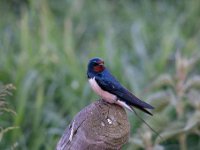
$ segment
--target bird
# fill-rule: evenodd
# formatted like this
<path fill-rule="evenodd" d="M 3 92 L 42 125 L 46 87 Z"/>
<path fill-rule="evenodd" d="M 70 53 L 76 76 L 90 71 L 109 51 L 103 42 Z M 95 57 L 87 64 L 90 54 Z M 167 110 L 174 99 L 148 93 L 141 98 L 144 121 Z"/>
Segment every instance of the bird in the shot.
<path fill-rule="evenodd" d="M 134 109 L 135 108 L 136 108 L 150 115 L 152 115 L 152 113 L 148 110 L 146 109 L 154 109 L 154 107 L 147 103 L 141 100 L 132 93 L 126 88 L 122 85 L 120 83 L 110 72 L 105 66 L 104 64 L 104 60 L 100 58 L 96 57 L 89 60 L 87 68 L 87 75 L 89 82 L 90 85 L 94 92 L 101 97 L 101 98 L 109 103 L 114 103 L 119 105 L 125 108 L 136 113 Z"/>

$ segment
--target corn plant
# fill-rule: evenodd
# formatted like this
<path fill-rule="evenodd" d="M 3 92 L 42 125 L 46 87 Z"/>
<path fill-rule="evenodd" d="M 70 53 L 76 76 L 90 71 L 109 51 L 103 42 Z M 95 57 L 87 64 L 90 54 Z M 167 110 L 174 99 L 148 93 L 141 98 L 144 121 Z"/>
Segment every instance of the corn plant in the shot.
<path fill-rule="evenodd" d="M 192 136 L 197 139 L 196 141 L 200 140 L 199 136 L 200 134 L 200 89 L 199 91 L 200 83 L 200 75 L 192 74 L 191 73 L 199 59 L 200 55 L 196 55 L 190 58 L 183 57 L 179 51 L 175 55 L 175 71 L 173 74 L 167 73 L 161 75 L 150 85 L 149 90 L 151 93 L 148 98 L 149 102 L 156 107 L 153 118 L 147 119 L 147 122 L 153 126 L 160 134 L 162 138 L 154 136 L 152 131 L 148 128 L 146 126 L 142 125 L 138 133 L 129 141 L 140 147 L 147 149 L 151 149 L 160 148 L 164 149 L 165 144 L 165 148 L 171 142 L 179 144 L 179 149 L 184 150 L 188 149 L 187 143 L 192 141 L 187 137 Z M 198 147 L 198 146 L 193 146 L 194 149 Z M 173 145 L 174 147 L 178 148 Z"/>

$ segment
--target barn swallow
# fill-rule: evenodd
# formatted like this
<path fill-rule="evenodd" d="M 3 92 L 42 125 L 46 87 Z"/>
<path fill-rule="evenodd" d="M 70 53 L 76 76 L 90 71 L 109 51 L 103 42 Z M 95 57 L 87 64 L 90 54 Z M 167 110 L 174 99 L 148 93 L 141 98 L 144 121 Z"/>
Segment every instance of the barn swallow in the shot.
<path fill-rule="evenodd" d="M 134 107 L 141 110 L 146 113 L 150 115 L 152 115 L 153 114 L 146 109 L 154 109 L 154 107 L 147 103 L 141 100 L 134 95 L 117 81 L 117 80 L 109 71 L 104 65 L 104 61 L 100 58 L 91 58 L 93 59 L 89 60 L 87 72 L 87 76 L 92 89 L 95 92 L 104 100 L 110 103 L 115 103 L 130 110 L 130 111 L 134 111 Z"/>

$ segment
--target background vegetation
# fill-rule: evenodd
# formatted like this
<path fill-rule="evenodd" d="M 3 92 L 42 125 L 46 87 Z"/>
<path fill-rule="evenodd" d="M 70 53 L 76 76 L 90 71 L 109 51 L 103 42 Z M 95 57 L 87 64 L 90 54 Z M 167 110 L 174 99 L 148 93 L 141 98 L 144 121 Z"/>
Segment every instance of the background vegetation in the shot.
<path fill-rule="evenodd" d="M 104 58 L 107 66 L 117 78 L 122 83 L 138 96 L 156 106 L 153 117 L 143 116 L 152 127 L 159 132 L 163 139 L 158 138 L 133 114 L 128 112 L 131 128 L 130 140 L 124 148 L 129 150 L 136 149 L 168 149 L 197 150 L 200 146 L 200 78 L 199 74 L 200 70 L 199 64 L 200 46 L 200 1 L 190 0 L 170 0 L 166 1 L 162 0 L 135 1 L 131 0 L 122 1 L 108 0 L 95 1 L 89 0 L 8 0 L 0 0 L 0 79 L 3 96 L 0 101 L 0 149 L 40 150 L 44 149 L 53 150 L 58 140 L 66 127 L 75 114 L 87 105 L 98 98 L 91 90 L 87 82 L 86 73 L 87 62 L 92 57 L 96 56 Z M 17 88 L 13 91 L 13 96 L 5 97 L 12 88 L 4 85 L 11 83 Z"/>

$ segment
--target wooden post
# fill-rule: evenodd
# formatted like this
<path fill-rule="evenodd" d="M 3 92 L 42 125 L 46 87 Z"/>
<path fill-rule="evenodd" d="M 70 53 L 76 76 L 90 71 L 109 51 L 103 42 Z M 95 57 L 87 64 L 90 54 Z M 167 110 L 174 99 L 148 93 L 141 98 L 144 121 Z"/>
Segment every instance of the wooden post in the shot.
<path fill-rule="evenodd" d="M 126 112 L 123 108 L 115 104 L 110 104 L 102 100 L 100 100 L 91 104 L 82 110 L 75 116 L 73 120 L 64 132 L 57 145 L 56 149 L 59 150 L 118 150 L 128 141 L 130 130 L 130 124 L 129 124 Z"/>

